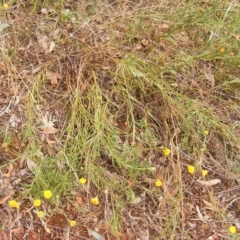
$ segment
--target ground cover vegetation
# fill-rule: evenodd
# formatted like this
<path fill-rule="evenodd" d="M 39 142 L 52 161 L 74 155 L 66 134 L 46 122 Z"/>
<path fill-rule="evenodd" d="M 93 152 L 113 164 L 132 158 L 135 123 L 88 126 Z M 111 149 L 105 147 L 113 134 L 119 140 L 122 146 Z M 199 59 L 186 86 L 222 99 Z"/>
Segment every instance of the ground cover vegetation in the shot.
<path fill-rule="evenodd" d="M 1 239 L 72 239 L 239 239 L 240 224 L 239 220 L 240 206 L 240 162 L 240 109 L 239 104 L 240 94 L 240 5 L 238 1 L 204 0 L 177 1 L 105 0 L 44 0 L 28 1 L 12 0 L 1 4 L 0 13 L 0 141 L 0 207 Z"/>

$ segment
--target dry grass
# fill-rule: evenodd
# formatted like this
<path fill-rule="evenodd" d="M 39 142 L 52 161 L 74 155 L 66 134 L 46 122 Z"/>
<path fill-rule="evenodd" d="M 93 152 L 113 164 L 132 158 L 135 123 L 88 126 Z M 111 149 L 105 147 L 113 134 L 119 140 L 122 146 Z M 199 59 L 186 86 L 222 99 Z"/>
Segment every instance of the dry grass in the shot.
<path fill-rule="evenodd" d="M 0 138 L 2 142 L 1 156 L 2 162 L 1 199 L 7 196 L 21 202 L 21 218 L 16 218 L 16 211 L 12 211 L 12 215 L 19 224 L 19 231 L 7 221 L 2 221 L 3 235 L 22 236 L 22 223 L 27 221 L 31 223 L 32 234 L 37 235 L 37 228 L 41 229 L 40 239 L 57 239 L 57 234 L 67 233 L 74 240 L 79 234 L 88 239 L 98 232 L 106 239 L 238 239 L 240 234 L 230 234 L 228 228 L 233 224 L 240 230 L 238 221 L 239 205 L 239 78 L 240 57 L 239 52 L 239 4 L 235 2 L 214 0 L 210 2 L 188 1 L 144 1 L 45 1 L 25 3 L 18 1 L 10 3 L 7 10 L 2 9 L 3 16 L 1 22 L 10 25 L 1 32 L 1 53 Z M 41 208 L 46 214 L 42 223 L 53 226 L 51 236 L 35 222 L 40 222 L 32 208 L 32 199 L 41 198 L 45 189 L 50 189 L 53 193 L 52 200 L 44 200 Z M 6 218 L 8 208 L 6 199 L 2 203 L 2 214 Z M 69 230 L 67 222 L 71 219 L 77 220 L 77 226 Z M 91 198 L 98 196 L 100 203 L 97 207 L 91 204 Z M 187 170 L 188 165 L 195 166 L 195 174 L 189 174 Z M 87 183 L 83 186 L 79 182 L 79 178 L 87 178 Z M 164 148 L 170 149 L 170 156 L 164 156 Z M 157 178 L 163 183 L 160 188 L 155 185 Z M 208 170 L 207 176 L 203 178 L 201 174 L 202 170 Z M 56 221 L 60 215 L 64 225 Z M 16 178 L 20 180 L 15 185 L 11 182 Z"/>

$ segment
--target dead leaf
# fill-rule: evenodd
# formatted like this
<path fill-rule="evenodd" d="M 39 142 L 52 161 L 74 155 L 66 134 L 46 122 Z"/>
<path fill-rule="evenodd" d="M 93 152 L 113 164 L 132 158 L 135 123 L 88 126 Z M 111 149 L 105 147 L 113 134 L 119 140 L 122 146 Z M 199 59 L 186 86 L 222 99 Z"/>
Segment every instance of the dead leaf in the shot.
<path fill-rule="evenodd" d="M 46 36 L 43 36 L 39 37 L 38 41 L 42 48 L 46 51 L 48 50 L 48 37 Z"/>
<path fill-rule="evenodd" d="M 21 170 L 20 170 L 19 174 L 20 172 L 20 176 L 23 176 L 27 174 L 28 172 L 28 168 L 27 167 L 25 168 Z"/>
<path fill-rule="evenodd" d="M 48 14 L 48 10 L 46 8 L 42 8 L 41 11 L 42 14 L 47 15 Z"/>
<path fill-rule="evenodd" d="M 234 35 L 236 39 L 236 40 L 240 41 L 240 35 Z"/>
<path fill-rule="evenodd" d="M 169 25 L 165 23 L 161 23 L 163 24 L 159 24 L 157 28 L 157 31 L 161 31 L 165 30 L 169 28 Z"/>
<path fill-rule="evenodd" d="M 149 45 L 149 41 L 147 39 L 143 39 L 141 42 L 142 45 L 145 46 Z"/>
<path fill-rule="evenodd" d="M 91 233 L 92 236 L 97 240 L 102 240 L 102 236 L 97 232 L 92 230 Z"/>
<path fill-rule="evenodd" d="M 61 160 L 60 162 L 58 159 L 56 163 L 57 167 L 62 174 L 64 167 L 62 163 L 61 164 Z"/>
<path fill-rule="evenodd" d="M 31 160 L 27 158 L 27 162 L 26 160 L 27 164 L 27 167 L 32 171 L 37 167 L 36 163 L 35 163 Z"/>
<path fill-rule="evenodd" d="M 136 197 L 130 202 L 135 205 L 141 202 L 143 200 L 139 197 Z"/>
<path fill-rule="evenodd" d="M 10 164 L 8 169 L 8 173 L 4 174 L 4 177 L 9 178 L 11 175 L 13 170 L 13 166 L 14 165 Z"/>
<path fill-rule="evenodd" d="M 214 210 L 214 209 L 213 205 L 209 202 L 203 199 L 204 200 L 202 200 L 205 205 L 209 207 L 213 210 Z"/>
<path fill-rule="evenodd" d="M 220 179 L 214 179 L 212 180 L 207 181 L 201 180 L 197 180 L 197 182 L 203 185 L 207 186 L 211 186 L 215 185 L 222 182 L 221 181 Z"/>
<path fill-rule="evenodd" d="M 214 76 L 210 73 L 205 73 L 205 75 L 206 79 L 210 81 L 211 87 L 214 88 L 215 86 L 215 80 Z"/>
<path fill-rule="evenodd" d="M 191 87 L 198 88 L 200 88 L 199 84 L 194 80 L 192 80 L 191 85 Z"/>
<path fill-rule="evenodd" d="M 48 52 L 51 53 L 54 49 L 56 45 L 54 42 L 51 42 L 49 48 Z"/>
<path fill-rule="evenodd" d="M 80 205 L 84 203 L 84 201 L 80 193 L 77 192 L 76 195 L 76 200 L 79 205 L 80 203 Z"/>
<path fill-rule="evenodd" d="M 147 177 L 143 177 L 143 181 L 147 183 L 152 184 L 156 182 L 156 179 L 149 178 Z"/>
<path fill-rule="evenodd" d="M 59 132 L 59 129 L 51 127 L 40 127 L 40 129 L 35 129 L 42 134 L 46 134 L 46 135 L 50 134 L 54 134 Z"/>
<path fill-rule="evenodd" d="M 205 223 L 206 223 L 206 221 L 203 215 L 202 215 L 198 206 L 196 206 L 196 208 L 198 215 L 199 219 Z"/>
<path fill-rule="evenodd" d="M 52 85 L 56 85 L 58 84 L 58 80 L 62 78 L 60 74 L 56 72 L 48 71 L 47 70 L 46 77 L 49 81 L 50 79 L 50 81 Z"/>
<path fill-rule="evenodd" d="M 47 224 L 44 224 L 44 228 L 47 233 L 50 234 L 51 232 L 51 230 L 45 225 Z"/>
<path fill-rule="evenodd" d="M 0 202 L 0 204 L 3 204 L 4 203 L 9 199 L 15 194 L 15 191 L 11 191 L 9 195 L 5 196 Z"/>
<path fill-rule="evenodd" d="M 20 122 L 21 124 L 21 120 L 16 114 L 12 114 L 10 117 L 9 122 L 12 127 L 15 128 L 19 125 Z"/>
<path fill-rule="evenodd" d="M 51 148 L 52 146 L 52 145 L 56 143 L 56 141 L 48 139 L 46 141 Z"/>

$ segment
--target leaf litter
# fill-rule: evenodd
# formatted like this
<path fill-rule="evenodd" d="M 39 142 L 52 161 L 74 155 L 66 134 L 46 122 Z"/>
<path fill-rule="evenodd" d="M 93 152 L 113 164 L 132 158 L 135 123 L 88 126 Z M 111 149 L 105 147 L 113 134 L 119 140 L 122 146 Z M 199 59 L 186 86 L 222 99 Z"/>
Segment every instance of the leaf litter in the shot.
<path fill-rule="evenodd" d="M 36 23 L 42 23 L 36 33 L 35 24 L 20 18 L 26 15 L 31 18 L 20 6 L 10 11 L 18 11 L 16 26 L 25 29 L 30 39 L 19 38 L 18 43 L 25 53 L 19 51 L 17 59 L 11 59 L 17 71 L 12 70 L 7 64 L 1 71 L 4 77 L 1 83 L 2 91 L 1 96 L 8 104 L 13 93 L 7 85 L 11 80 L 20 81 L 17 72 L 31 72 L 34 76 L 23 77 L 21 87 L 32 101 L 37 113 L 34 117 L 25 113 L 30 105 L 20 96 L 18 106 L 8 105 L 8 111 L 4 111 L 0 123 L 3 130 L 7 121 L 12 128 L 25 127 L 27 119 L 31 119 L 31 127 L 41 143 L 38 147 L 32 145 L 33 135 L 24 140 L 24 149 L 34 148 L 35 153 L 24 157 L 19 163 L 17 157 L 1 157 L 2 164 L 1 173 L 1 203 L 4 207 L 2 214 L 7 214 L 7 201 L 18 193 L 22 186 L 15 178 L 20 178 L 23 183 L 33 180 L 33 173 L 44 162 L 54 160 L 54 164 L 61 175 L 73 171 L 70 166 L 70 161 L 61 157 L 60 147 L 55 149 L 57 153 L 45 152 L 46 145 L 51 148 L 64 143 L 56 139 L 65 132 L 63 140 L 75 137 L 68 135 L 65 119 L 72 111 L 74 117 L 79 107 L 83 117 L 87 109 L 93 120 L 83 123 L 82 118 L 77 119 L 73 132 L 78 133 L 84 138 L 89 123 L 104 122 L 104 109 L 109 108 L 108 114 L 113 125 L 109 127 L 124 125 L 123 132 L 127 132 L 123 143 L 120 136 L 117 140 L 119 145 L 117 151 L 106 156 L 102 153 L 97 158 L 99 166 L 107 167 L 105 181 L 117 179 L 121 189 L 121 181 L 131 193 L 120 200 L 128 203 L 121 208 L 122 228 L 117 234 L 124 239 L 154 239 L 165 233 L 165 239 L 170 239 L 167 226 L 175 223 L 170 221 L 173 215 L 180 224 L 175 226 L 176 232 L 172 233 L 176 239 L 187 239 L 190 235 L 193 239 L 228 238 L 227 233 L 224 229 L 226 221 L 232 221 L 237 225 L 238 202 L 239 192 L 233 199 L 231 189 L 237 185 L 234 179 L 239 178 L 237 174 L 227 175 L 227 171 L 217 167 L 216 160 L 226 165 L 230 163 L 223 157 L 224 151 L 215 152 L 214 146 L 224 141 L 220 136 L 221 128 L 213 129 L 211 137 L 199 142 L 201 131 L 197 138 L 193 130 L 188 139 L 183 137 L 194 126 L 184 126 L 182 119 L 189 118 L 189 125 L 201 125 L 202 111 L 211 104 L 219 106 L 217 101 L 224 101 L 217 96 L 208 96 L 211 102 L 202 102 L 209 92 L 209 85 L 213 88 L 219 87 L 221 69 L 207 71 L 198 69 L 194 64 L 206 69 L 203 65 L 209 55 L 192 64 L 188 47 L 193 46 L 196 32 L 187 27 L 184 22 L 178 21 L 182 28 L 179 32 L 174 21 L 160 21 L 155 17 L 148 27 L 150 35 L 146 36 L 144 28 L 154 11 L 138 26 L 142 26 L 141 31 L 137 31 L 128 24 L 121 25 L 117 9 L 113 10 L 113 17 L 109 19 L 102 13 L 94 15 L 94 7 L 90 3 L 86 8 L 86 14 L 91 15 L 90 20 L 80 25 L 74 19 L 73 11 L 52 11 L 53 6 L 41 8 L 41 13 L 36 14 Z M 65 238 L 78 237 L 79 229 L 86 234 L 83 238 L 112 239 L 112 235 L 116 229 L 111 231 L 110 227 L 101 223 L 113 220 L 116 200 L 120 198 L 117 191 L 112 191 L 105 197 L 91 185 L 71 192 L 73 205 L 83 206 L 85 210 L 76 214 L 76 208 L 66 202 L 64 211 L 67 216 L 78 220 L 78 227 L 71 229 L 64 228 L 68 233 Z M 12 223 L 8 229 L 13 236 L 21 237 L 23 229 L 22 223 L 30 216 L 31 232 L 43 231 L 40 239 L 48 239 L 51 233 L 55 240 L 63 231 L 42 223 L 33 217 L 32 212 L 29 216 L 24 210 L 31 208 L 31 204 L 23 201 L 21 213 L 8 211 Z M 174 97 L 180 102 L 178 93 L 184 92 L 190 99 L 200 99 L 201 111 L 190 101 L 186 107 L 192 108 L 191 114 L 183 117 L 177 124 L 174 113 L 181 110 L 169 106 L 164 110 L 164 105 L 171 95 L 155 90 L 150 86 L 169 89 L 168 81 L 176 86 Z M 146 158 L 154 170 L 149 174 L 148 167 L 130 165 L 127 158 L 123 164 L 116 160 L 120 167 L 116 170 L 111 157 L 123 154 L 119 149 L 125 150 L 132 144 L 132 149 L 137 138 L 142 159 Z M 206 179 L 199 178 L 199 171 L 193 176 L 185 173 L 185 168 L 200 151 L 207 158 L 202 162 L 210 169 Z M 123 18 L 131 22 L 131 15 L 148 8 L 142 1 L 139 6 L 127 1 L 121 7 Z M 229 82 L 223 84 L 227 87 L 225 94 L 234 94 L 230 90 L 238 87 L 239 79 L 229 75 Z M 172 149 L 176 146 L 176 150 L 167 159 L 161 155 L 159 141 L 164 146 L 170 144 Z M 97 207 L 88 205 L 90 195 L 97 194 L 107 202 Z M 152 64 L 164 69 L 163 74 L 153 81 L 149 76 Z M 73 156 L 83 165 L 87 164 L 88 169 L 94 165 L 90 159 L 85 160 L 79 157 L 82 150 L 85 155 L 89 150 L 79 148 L 79 156 Z M 226 126 L 233 119 L 237 120 L 238 116 L 225 106 L 222 115 L 228 115 Z M 50 119 L 41 112 L 53 112 L 57 108 L 62 112 L 62 118 Z M 127 176 L 132 174 L 131 168 L 137 170 L 144 168 L 141 177 Z M 71 92 L 81 99 L 82 105 L 70 98 L 63 98 Z M 60 14 L 58 27 L 52 25 L 49 16 L 56 17 Z M 225 141 L 225 150 L 232 158 L 231 143 Z M 90 93 L 101 93 L 96 102 L 91 102 Z M 152 125 L 160 141 L 153 138 L 153 132 L 148 131 L 148 125 Z M 204 143 L 209 150 L 196 149 L 193 140 L 199 145 Z M 114 100 L 109 106 L 103 104 L 99 115 L 96 107 L 100 102 L 109 103 Z M 109 47 L 110 41 L 122 42 L 117 49 L 114 44 L 106 50 L 105 44 Z M 99 135 L 108 130 L 105 126 L 93 125 L 99 129 Z M 203 36 L 212 30 L 202 28 L 196 24 Z M 156 179 L 160 179 L 164 183 L 162 188 L 155 187 Z M 185 72 L 188 66 L 182 67 L 183 62 L 191 65 L 190 76 Z M 112 29 L 116 23 L 117 31 L 116 37 L 106 29 Z M 179 135 L 175 135 L 171 138 L 172 133 L 178 126 L 181 131 Z M 225 207 L 230 213 L 227 217 L 219 211 Z M 132 112 L 127 108 L 130 100 L 136 110 Z M 186 140 L 191 147 L 182 144 L 180 148 L 177 143 Z M 214 222 L 218 211 L 223 220 Z M 85 141 L 92 147 L 93 135 Z M 61 218 L 50 214 L 49 219 L 53 221 Z M 9 26 L 1 30 L 14 34 Z M 143 60 L 151 64 L 148 69 L 144 68 Z M 8 140 L 5 132 L 1 137 L 3 142 Z M 6 148 L 1 148 L 1 156 L 6 155 Z M 139 54 L 140 64 L 132 55 Z M 176 54 L 175 47 L 180 48 L 180 56 Z M 77 173 L 85 174 L 84 170 L 77 168 Z M 126 116 L 129 110 L 133 123 Z M 158 84 L 160 77 L 164 77 L 164 81 Z M 212 127 L 209 122 L 205 127 L 209 127 L 210 132 Z M 46 23 L 50 30 L 43 30 Z M 157 108 L 165 113 L 162 117 Z M 239 167 L 233 162 L 232 169 Z M 150 82 L 147 89 L 145 80 Z M 44 168 L 46 176 L 49 168 Z M 184 236 L 181 230 L 187 230 Z M 158 51 L 160 56 L 153 56 Z M 120 114 L 116 119 L 114 113 Z M 129 172 L 124 169 L 125 163 Z M 132 124 L 139 119 L 137 125 Z M 173 69 L 168 71 L 170 64 Z M 38 90 L 34 84 L 39 84 Z M 107 151 L 103 146 L 101 151 Z M 129 177 L 125 183 L 125 176 Z M 62 221 L 67 225 L 66 219 Z M 85 230 L 79 226 L 85 226 Z"/>

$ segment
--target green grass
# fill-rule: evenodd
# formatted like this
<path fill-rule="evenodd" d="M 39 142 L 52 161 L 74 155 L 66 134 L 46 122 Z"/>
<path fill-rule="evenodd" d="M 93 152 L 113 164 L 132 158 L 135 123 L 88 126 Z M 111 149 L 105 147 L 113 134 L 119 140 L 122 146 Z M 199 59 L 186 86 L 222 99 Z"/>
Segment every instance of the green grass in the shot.
<path fill-rule="evenodd" d="M 41 198 L 44 190 L 51 189 L 53 196 L 51 209 L 58 208 L 62 205 L 73 204 L 78 210 L 91 217 L 90 198 L 98 196 L 105 215 L 105 222 L 110 225 L 110 232 L 117 238 L 124 227 L 128 229 L 125 221 L 132 219 L 125 213 L 134 210 L 137 217 L 148 219 L 146 224 L 140 225 L 152 230 L 152 239 L 194 239 L 186 230 L 186 221 L 183 217 L 183 213 L 191 204 L 196 205 L 194 197 L 188 197 L 187 192 L 191 190 L 202 169 L 208 169 L 210 173 L 207 179 L 221 178 L 224 183 L 219 191 L 213 188 L 202 197 L 215 205 L 214 215 L 219 225 L 226 229 L 221 233 L 227 235 L 228 221 L 228 213 L 234 214 L 234 209 L 226 210 L 218 209 L 218 192 L 227 188 L 229 179 L 239 179 L 238 153 L 239 145 L 239 134 L 236 122 L 239 117 L 238 78 L 240 62 L 239 45 L 239 6 L 229 1 L 220 1 L 202 2 L 193 0 L 186 3 L 182 1 L 148 2 L 130 2 L 86 1 L 79 3 L 68 1 L 38 1 L 20 6 L 18 10 L 9 8 L 9 12 L 20 13 L 21 22 L 15 22 L 3 32 L 8 32 L 13 40 L 6 44 L 6 49 L 0 49 L 6 55 L 3 59 L 9 73 L 13 65 L 17 71 L 12 81 L 17 82 L 25 92 L 25 99 L 20 94 L 20 101 L 24 106 L 24 115 L 21 135 L 25 147 L 20 156 L 35 163 L 36 167 L 32 170 L 31 183 L 23 183 L 25 190 L 16 198 L 22 200 L 28 197 Z M 41 135 L 37 129 L 46 125 L 46 117 L 48 122 L 60 130 L 56 135 Z M 51 53 L 42 48 L 38 38 L 47 35 L 47 47 L 52 41 L 57 45 Z M 60 74 L 61 78 L 56 85 L 52 85 L 46 75 L 47 71 Z M 77 191 L 85 197 L 86 208 L 75 203 L 74 198 Z M 145 215 L 134 201 L 138 196 L 146 203 Z M 198 171 L 194 177 L 186 172 L 188 164 L 194 165 Z M 162 147 L 171 148 L 171 155 L 167 158 L 163 156 Z M 165 185 L 159 189 L 154 186 L 154 181 L 159 178 Z M 82 177 L 87 179 L 86 189 L 77 182 Z M 39 14 L 42 8 L 55 10 L 48 14 Z M 18 50 L 19 46 L 25 48 L 25 53 Z M 136 238 L 135 233 L 131 231 L 131 237 Z M 29 72 L 25 75 L 20 73 L 24 70 Z M 155 216 L 151 211 L 160 212 Z M 41 66 L 38 72 L 33 71 Z M 207 130 L 210 134 L 203 134 Z M 132 229 L 137 229 L 135 224 Z"/>

